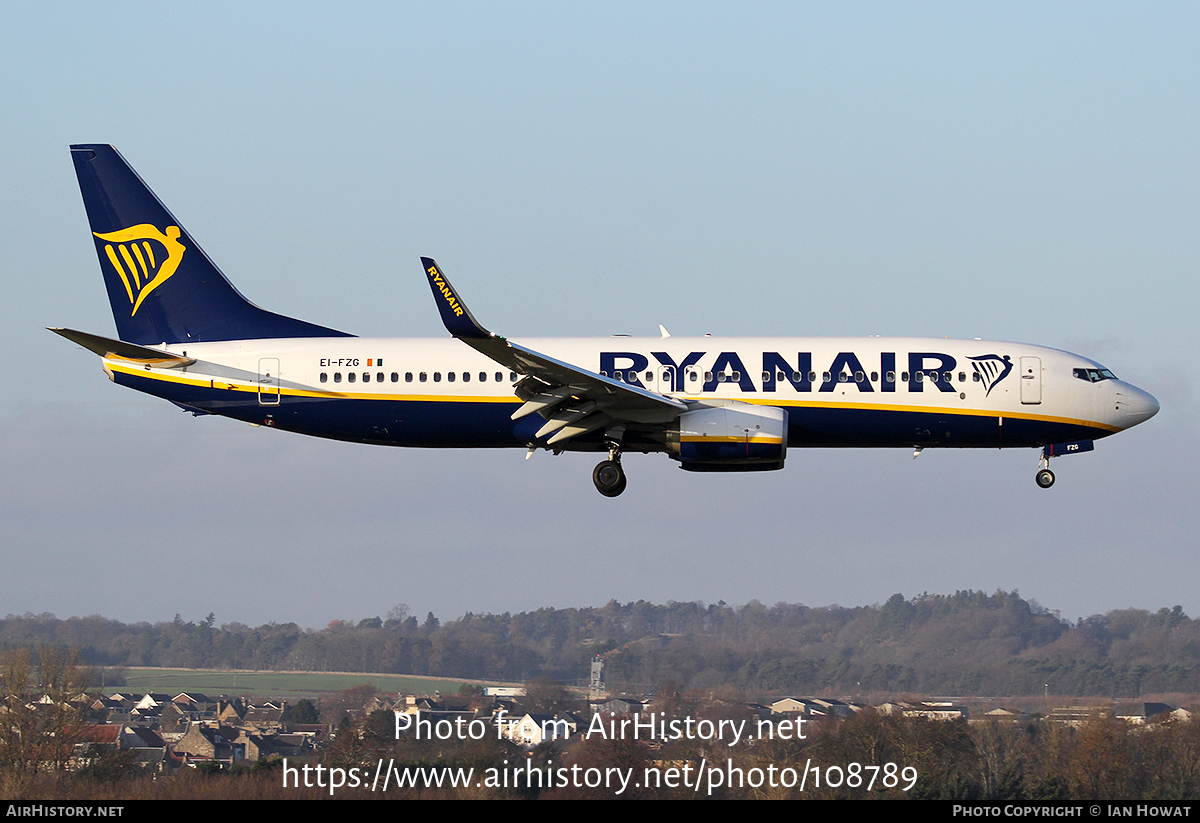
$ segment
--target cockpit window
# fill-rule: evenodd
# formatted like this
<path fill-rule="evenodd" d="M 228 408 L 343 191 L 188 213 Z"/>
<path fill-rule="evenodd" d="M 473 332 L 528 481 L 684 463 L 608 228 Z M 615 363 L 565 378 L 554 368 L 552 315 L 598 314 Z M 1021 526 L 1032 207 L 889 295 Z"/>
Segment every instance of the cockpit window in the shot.
<path fill-rule="evenodd" d="M 1109 379 L 1118 379 L 1110 370 L 1102 368 L 1098 369 L 1074 368 L 1073 373 L 1074 377 L 1083 380 L 1090 382 L 1098 382 Z"/>

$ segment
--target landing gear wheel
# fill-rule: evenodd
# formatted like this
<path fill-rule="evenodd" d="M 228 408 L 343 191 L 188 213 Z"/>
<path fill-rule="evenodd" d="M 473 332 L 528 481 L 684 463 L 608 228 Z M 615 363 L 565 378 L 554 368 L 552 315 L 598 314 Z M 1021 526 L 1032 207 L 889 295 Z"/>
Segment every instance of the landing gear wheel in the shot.
<path fill-rule="evenodd" d="M 625 490 L 627 483 L 626 476 L 618 461 L 606 460 L 599 463 L 593 471 L 593 482 L 600 493 L 608 497 L 617 497 Z"/>
<path fill-rule="evenodd" d="M 1037 472 L 1035 478 L 1038 486 L 1044 489 L 1050 488 L 1055 483 L 1055 475 L 1050 469 L 1042 469 Z"/>

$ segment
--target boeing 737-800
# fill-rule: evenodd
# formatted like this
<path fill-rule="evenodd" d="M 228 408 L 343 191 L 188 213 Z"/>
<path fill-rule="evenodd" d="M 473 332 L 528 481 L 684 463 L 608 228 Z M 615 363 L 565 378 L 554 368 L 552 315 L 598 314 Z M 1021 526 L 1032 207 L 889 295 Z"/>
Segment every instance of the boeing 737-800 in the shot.
<path fill-rule="evenodd" d="M 675 338 L 613 338 L 510 341 L 483 328 L 433 259 L 421 259 L 449 339 L 363 338 L 266 311 L 244 299 L 112 146 L 74 145 L 72 154 L 119 339 L 59 328 L 51 329 L 101 356 L 105 372 L 114 382 L 163 398 L 195 414 L 215 414 L 293 432 L 349 441 L 396 446 L 466 448 L 514 447 L 604 453 L 592 476 L 597 489 L 606 496 L 620 495 L 627 485 L 620 458 L 624 451 L 663 452 L 689 471 L 763 471 L 783 468 L 788 447 L 908 447 L 1042 448 L 1036 482 L 1045 489 L 1054 484 L 1049 458 L 1093 449 L 1093 442 L 1147 420 L 1160 409 L 1155 399 L 1092 360 L 1051 348 L 1016 343 L 930 338 Z"/>

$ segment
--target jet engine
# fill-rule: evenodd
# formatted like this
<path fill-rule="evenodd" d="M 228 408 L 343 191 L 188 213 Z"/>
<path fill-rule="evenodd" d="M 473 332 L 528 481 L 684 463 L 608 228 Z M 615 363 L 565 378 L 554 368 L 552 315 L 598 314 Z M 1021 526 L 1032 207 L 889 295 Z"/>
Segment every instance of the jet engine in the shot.
<path fill-rule="evenodd" d="M 783 468 L 786 454 L 788 416 L 786 411 L 775 407 L 759 406 L 737 401 L 730 401 L 722 405 L 706 405 L 684 413 L 666 430 L 667 453 L 687 471 L 706 472 L 724 471 L 737 472 L 777 470 Z"/>

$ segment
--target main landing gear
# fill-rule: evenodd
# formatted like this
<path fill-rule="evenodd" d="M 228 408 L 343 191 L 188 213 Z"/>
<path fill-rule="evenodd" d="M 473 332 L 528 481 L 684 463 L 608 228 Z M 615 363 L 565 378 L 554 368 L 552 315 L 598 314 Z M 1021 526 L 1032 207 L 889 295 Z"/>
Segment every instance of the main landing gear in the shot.
<path fill-rule="evenodd" d="M 627 479 L 620 462 L 620 451 L 619 446 L 610 443 L 609 450 L 609 459 L 602 461 L 593 470 L 593 481 L 598 491 L 606 497 L 617 497 L 625 491 L 627 483 Z"/>

